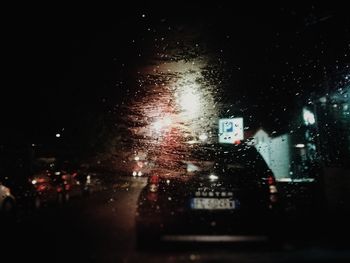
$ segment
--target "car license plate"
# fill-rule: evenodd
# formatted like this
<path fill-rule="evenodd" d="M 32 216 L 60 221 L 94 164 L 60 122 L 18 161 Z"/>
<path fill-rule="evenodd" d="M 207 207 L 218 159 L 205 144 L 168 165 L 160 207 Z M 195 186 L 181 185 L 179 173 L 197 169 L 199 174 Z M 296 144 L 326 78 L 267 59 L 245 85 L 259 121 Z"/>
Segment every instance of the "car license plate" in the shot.
<path fill-rule="evenodd" d="M 192 198 L 191 201 L 191 208 L 194 209 L 216 210 L 224 210 L 235 209 L 235 203 L 233 199 L 225 198 Z"/>

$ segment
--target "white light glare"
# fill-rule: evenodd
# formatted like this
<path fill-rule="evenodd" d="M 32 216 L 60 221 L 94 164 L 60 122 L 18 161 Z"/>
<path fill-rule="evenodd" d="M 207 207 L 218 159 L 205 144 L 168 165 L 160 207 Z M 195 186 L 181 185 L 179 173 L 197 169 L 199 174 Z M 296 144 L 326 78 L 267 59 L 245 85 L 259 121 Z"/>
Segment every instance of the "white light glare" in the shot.
<path fill-rule="evenodd" d="M 277 189 L 275 185 L 270 185 L 269 188 L 271 194 L 274 194 L 278 192 Z"/>
<path fill-rule="evenodd" d="M 61 134 L 60 133 L 56 133 L 55 137 L 56 135 L 56 138 L 60 138 L 61 136 Z"/>
<path fill-rule="evenodd" d="M 162 122 L 163 121 L 159 120 L 157 121 L 153 124 L 154 128 L 157 132 L 160 132 L 162 128 L 163 127 Z"/>
<path fill-rule="evenodd" d="M 180 95 L 182 96 L 179 97 L 179 103 L 183 111 L 190 115 L 191 114 L 195 114 L 199 111 L 200 107 L 200 98 L 198 94 L 197 94 L 193 91 L 190 90 Z"/>
<path fill-rule="evenodd" d="M 208 138 L 209 137 L 205 134 L 201 134 L 199 137 L 200 140 L 202 141 L 206 141 Z"/>
<path fill-rule="evenodd" d="M 158 132 L 160 132 L 164 129 L 170 128 L 169 127 L 172 123 L 172 121 L 171 117 L 165 117 L 161 119 L 156 121 L 153 125 L 154 129 Z"/>
<path fill-rule="evenodd" d="M 219 177 L 213 174 L 212 173 L 209 177 L 210 180 L 213 181 L 217 180 Z"/>
<path fill-rule="evenodd" d="M 295 147 L 298 148 L 304 148 L 306 146 L 303 144 L 296 144 Z"/>
<path fill-rule="evenodd" d="M 163 121 L 165 127 L 166 126 L 170 126 L 172 122 L 172 121 L 170 117 L 165 117 Z"/>

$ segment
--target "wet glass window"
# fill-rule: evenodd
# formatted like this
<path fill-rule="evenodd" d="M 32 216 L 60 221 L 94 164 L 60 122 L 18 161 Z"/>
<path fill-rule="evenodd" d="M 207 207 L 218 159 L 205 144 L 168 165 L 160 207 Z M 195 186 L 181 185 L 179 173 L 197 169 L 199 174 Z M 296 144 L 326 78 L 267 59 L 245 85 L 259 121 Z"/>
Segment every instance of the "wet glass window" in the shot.
<path fill-rule="evenodd" d="M 2 31 L 4 76 L 0 97 L 0 198 L 1 258 L 19 261 L 22 254 L 31 262 L 41 260 L 63 262 L 263 262 L 306 261 L 350 262 L 349 242 L 345 242 L 349 234 L 350 210 L 350 29 L 348 6 L 344 3 L 234 3 L 219 1 L 140 2 L 132 1 L 117 2 L 114 7 L 100 9 L 96 6 L 35 5 L 4 7 L 4 27 Z"/>

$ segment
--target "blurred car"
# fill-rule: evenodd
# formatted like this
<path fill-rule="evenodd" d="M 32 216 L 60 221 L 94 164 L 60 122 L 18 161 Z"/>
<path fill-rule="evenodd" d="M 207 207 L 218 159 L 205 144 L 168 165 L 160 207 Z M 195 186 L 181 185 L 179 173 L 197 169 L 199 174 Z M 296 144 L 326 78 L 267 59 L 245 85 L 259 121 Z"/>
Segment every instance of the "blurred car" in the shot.
<path fill-rule="evenodd" d="M 67 201 L 71 198 L 79 197 L 85 194 L 92 192 L 92 185 L 91 174 L 88 173 L 86 169 L 84 169 L 78 165 L 65 160 L 64 162 L 58 164 L 56 170 L 60 175 L 63 181 L 64 188 L 65 194 L 65 201 Z"/>
<path fill-rule="evenodd" d="M 55 202 L 61 204 L 64 202 L 68 202 L 71 198 L 75 198 L 80 197 L 84 194 L 89 194 L 98 190 L 101 188 L 101 184 L 96 175 L 74 167 L 65 163 L 65 164 L 50 171 L 48 170 L 38 173 L 31 178 L 31 183 L 35 186 L 36 192 L 35 202 L 35 207 L 39 208 L 44 203 L 53 203 Z"/>
<path fill-rule="evenodd" d="M 149 174 L 150 169 L 151 165 L 147 160 L 141 160 L 136 157 L 135 157 L 136 159 L 131 161 L 132 172 L 132 176 L 135 177 L 148 176 Z"/>
<path fill-rule="evenodd" d="M 34 205 L 35 208 L 39 208 L 45 205 L 55 203 L 61 204 L 64 202 L 67 193 L 64 185 L 64 181 L 61 176 L 60 172 L 54 172 L 46 170 L 35 174 L 29 179 L 35 190 L 35 195 L 33 199 Z"/>
<path fill-rule="evenodd" d="M 61 169 L 59 170 L 61 177 L 62 175 L 63 182 L 65 189 L 65 200 L 68 201 L 72 197 L 78 197 L 84 195 L 88 195 L 94 192 L 98 191 L 102 189 L 102 185 L 101 181 L 98 176 L 98 173 L 92 171 L 83 166 L 73 165 L 66 162 L 61 166 Z"/>
<path fill-rule="evenodd" d="M 140 193 L 136 220 L 137 240 L 139 245 L 149 244 L 149 241 L 202 242 L 224 242 L 269 241 L 271 232 L 274 227 L 274 213 L 278 199 L 275 178 L 263 159 L 253 146 L 245 144 L 232 146 L 199 147 L 183 162 L 186 170 L 181 177 L 166 178 L 161 174 L 154 173 L 150 175 L 148 183 Z"/>
<path fill-rule="evenodd" d="M 83 193 L 83 194 L 88 195 L 95 192 L 100 191 L 103 189 L 102 184 L 102 182 L 99 177 L 97 173 L 88 171 L 79 171 L 78 174 L 78 178 L 77 178 L 80 182 Z"/>
<path fill-rule="evenodd" d="M 135 177 L 147 176 L 148 173 L 147 172 L 145 168 L 145 166 L 148 164 L 144 162 L 140 161 L 135 161 L 132 166 L 132 176 Z"/>
<path fill-rule="evenodd" d="M 60 171 L 63 182 L 64 188 L 64 193 L 65 201 L 67 201 L 71 198 L 82 196 L 83 192 L 83 185 L 79 179 L 78 178 L 78 172 L 74 172 Z"/>
<path fill-rule="evenodd" d="M 10 188 L 7 187 L 0 182 L 0 212 L 6 215 L 8 215 L 14 213 L 15 209 L 16 202 L 15 198 L 12 194 Z"/>
<path fill-rule="evenodd" d="M 66 163 L 62 167 L 61 171 L 67 193 L 68 193 L 69 197 L 76 197 L 84 195 L 88 195 L 94 192 L 98 191 L 102 189 L 102 183 L 99 177 L 99 173 L 94 171 L 89 168 L 82 165 L 74 165 Z"/>

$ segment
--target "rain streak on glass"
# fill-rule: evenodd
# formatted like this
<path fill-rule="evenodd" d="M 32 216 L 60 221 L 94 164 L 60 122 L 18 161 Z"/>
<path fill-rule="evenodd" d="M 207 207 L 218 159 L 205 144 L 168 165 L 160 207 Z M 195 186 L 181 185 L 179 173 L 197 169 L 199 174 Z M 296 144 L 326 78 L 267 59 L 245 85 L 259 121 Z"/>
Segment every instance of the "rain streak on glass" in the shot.
<path fill-rule="evenodd" d="M 216 107 L 215 93 L 213 89 L 207 86 L 201 85 L 203 78 L 201 71 L 201 67 L 205 66 L 205 62 L 200 60 L 188 62 L 181 60 L 167 63 L 163 63 L 158 67 L 153 67 L 145 68 L 142 75 L 139 80 L 142 97 L 139 97 L 132 102 L 130 118 L 139 118 L 140 125 L 132 128 L 132 134 L 138 139 L 134 141 L 134 148 L 138 152 L 147 152 L 148 158 L 154 161 L 159 169 L 168 169 L 173 171 L 179 168 L 178 163 L 182 155 L 186 154 L 191 145 L 199 141 L 210 141 L 216 136 L 215 132 L 215 128 L 217 124 L 218 114 Z"/>

